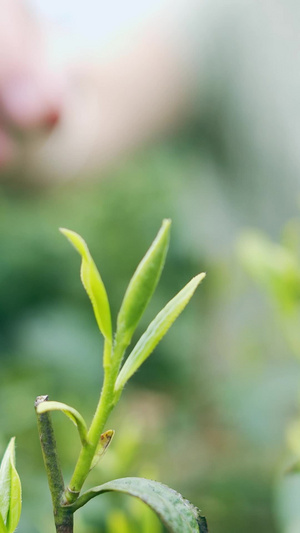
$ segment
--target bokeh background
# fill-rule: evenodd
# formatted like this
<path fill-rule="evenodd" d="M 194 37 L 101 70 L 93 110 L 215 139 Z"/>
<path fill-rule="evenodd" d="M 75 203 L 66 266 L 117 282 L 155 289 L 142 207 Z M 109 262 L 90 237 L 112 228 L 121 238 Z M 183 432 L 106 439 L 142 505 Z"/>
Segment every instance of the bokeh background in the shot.
<path fill-rule="evenodd" d="M 88 63 L 96 74 L 83 91 L 82 108 L 68 107 L 69 115 L 85 116 L 86 100 L 99 89 L 98 66 L 115 60 L 108 53 L 114 45 L 113 56 L 122 57 L 123 42 L 139 43 L 136 30 L 171 17 L 174 31 L 182 40 L 173 52 L 188 79 L 184 109 L 157 126 L 145 122 L 147 131 L 136 134 L 134 115 L 122 132 L 124 139 L 132 135 L 133 141 L 101 157 L 108 118 L 95 126 L 92 117 L 78 122 L 76 142 L 68 142 L 68 118 L 50 134 L 24 139 L 19 163 L 3 172 L 0 187 L 0 421 L 0 446 L 1 454 L 12 434 L 17 436 L 17 464 L 23 487 L 23 510 L 19 528 L 22 533 L 53 533 L 50 501 L 39 446 L 33 402 L 40 393 L 74 406 L 90 421 L 102 383 L 101 341 L 90 305 L 79 280 L 79 257 L 58 232 L 60 225 L 77 231 L 86 239 L 106 285 L 115 320 L 127 283 L 165 217 L 172 218 L 171 244 L 161 282 L 138 328 L 136 340 L 156 313 L 194 274 L 204 270 L 208 274 L 186 310 L 151 357 L 127 385 L 120 404 L 108 422 L 117 432 L 111 447 L 88 481 L 89 487 L 115 477 L 140 475 L 157 479 L 178 490 L 204 511 L 212 533 L 300 532 L 300 479 L 290 470 L 300 453 L 299 408 L 300 374 L 299 300 L 300 296 L 299 138 L 300 131 L 299 6 L 295 0 L 267 2 L 251 1 L 172 2 L 110 2 L 109 6 L 91 1 L 81 2 L 31 2 L 33 11 L 43 24 L 52 61 L 61 66 Z M 105 495 L 78 512 L 77 533 L 161 533 L 163 529 L 153 514 L 129 498 Z M 53 415 L 65 478 L 69 479 L 79 448 L 76 430 L 59 414 Z M 98 146 L 96 133 L 87 149 L 86 138 L 97 127 L 104 129 Z M 68 82 L 77 95 L 78 83 L 71 77 Z"/>

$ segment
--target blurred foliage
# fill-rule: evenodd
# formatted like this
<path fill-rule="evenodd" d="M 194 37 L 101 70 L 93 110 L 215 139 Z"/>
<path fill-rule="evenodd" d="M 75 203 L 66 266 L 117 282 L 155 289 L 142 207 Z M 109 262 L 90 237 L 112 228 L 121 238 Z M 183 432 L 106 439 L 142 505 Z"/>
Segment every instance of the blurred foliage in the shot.
<path fill-rule="evenodd" d="M 277 325 L 281 330 L 293 354 L 298 358 L 300 357 L 300 254 L 300 219 L 293 219 L 287 223 L 283 229 L 280 243 L 274 243 L 263 234 L 256 231 L 249 232 L 242 234 L 238 248 L 240 257 L 247 271 L 265 292 L 272 303 L 272 307 Z M 300 497 L 300 409 L 299 401 L 300 397 L 299 389 L 295 401 L 295 411 L 293 419 L 288 423 L 286 433 L 286 449 L 280 467 L 278 466 L 278 478 L 275 485 L 275 495 L 276 509 L 281 531 L 285 533 L 296 533 L 300 527 L 299 501 Z"/>
<path fill-rule="evenodd" d="M 239 247 L 240 254 L 245 267 L 252 276 L 268 294 L 272 301 L 277 314 L 279 326 L 283 331 L 293 353 L 298 357 L 300 356 L 300 335 L 299 331 L 300 313 L 300 220 L 296 219 L 289 222 L 284 229 L 281 244 L 276 244 L 267 239 L 265 236 L 255 232 L 243 234 Z"/>
<path fill-rule="evenodd" d="M 58 226 L 70 227 L 84 236 L 100 270 L 110 298 L 114 321 L 129 278 L 155 235 L 163 217 L 173 218 L 171 246 L 160 285 L 136 332 L 138 337 L 157 311 L 198 271 L 208 272 L 205 283 L 173 330 L 126 388 L 122 402 L 108 423 L 117 433 L 104 459 L 92 473 L 90 483 L 98 484 L 118 476 L 144 475 L 155 478 L 175 488 L 202 509 L 213 533 L 249 533 L 254 531 L 277 532 L 274 508 L 274 473 L 285 445 L 284 434 L 288 422 L 296 411 L 299 382 L 299 364 L 292 356 L 283 331 L 271 310 L 271 304 L 245 273 L 236 252 L 236 240 L 245 221 L 245 213 L 240 221 L 231 199 L 232 184 L 224 172 L 224 180 L 209 153 L 191 149 L 187 135 L 186 141 L 177 140 L 141 155 L 105 180 L 41 190 L 2 188 L 0 195 L 0 228 L 1 250 L 0 273 L 0 407 L 0 453 L 12 435 L 17 437 L 17 463 L 23 486 L 23 511 L 19 529 L 24 533 L 53 533 L 50 500 L 39 447 L 33 404 L 35 396 L 48 393 L 51 399 L 72 404 L 90 421 L 97 400 L 102 374 L 100 356 L 102 342 L 87 299 L 78 278 L 80 258 L 75 265 L 74 254 L 57 231 Z M 130 499 L 107 495 L 77 513 L 78 532 L 160 533 L 162 529 L 156 518 Z M 298 282 L 294 262 L 283 255 L 277 271 L 268 272 L 268 284 L 276 287 L 271 298 L 285 302 L 281 313 L 291 313 L 291 295 Z M 79 447 L 76 431 L 58 412 L 53 414 L 64 475 L 69 479 Z M 249 255 L 257 257 L 263 248 L 268 264 L 268 243 L 253 243 L 260 248 Z M 288 273 L 286 285 L 280 285 L 280 270 L 286 263 Z M 283 221 L 280 215 L 274 233 Z"/>

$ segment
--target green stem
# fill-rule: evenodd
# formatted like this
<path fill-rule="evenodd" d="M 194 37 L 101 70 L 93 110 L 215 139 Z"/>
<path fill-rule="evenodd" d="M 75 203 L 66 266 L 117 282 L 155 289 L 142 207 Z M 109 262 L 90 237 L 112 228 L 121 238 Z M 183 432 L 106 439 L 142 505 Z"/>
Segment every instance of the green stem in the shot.
<path fill-rule="evenodd" d="M 88 434 L 88 444 L 82 448 L 69 485 L 65 493 L 65 502 L 69 504 L 74 502 L 78 497 L 83 484 L 89 472 L 94 455 L 102 432 L 103 432 L 104 426 L 113 407 L 113 392 L 114 382 L 111 373 L 107 373 L 104 382 L 100 399 L 90 428 Z"/>
<path fill-rule="evenodd" d="M 116 397 L 114 391 L 114 386 L 119 370 L 122 358 L 127 345 L 125 346 L 121 343 L 115 344 L 113 354 L 112 348 L 110 343 L 105 342 L 104 349 L 104 381 L 100 397 L 88 434 L 88 441 L 87 445 L 82 447 L 69 485 L 64 492 L 63 504 L 69 505 L 75 502 L 79 496 L 82 487 L 90 470 L 93 459 L 102 433 L 107 420 L 112 410 L 116 403 Z"/>
<path fill-rule="evenodd" d="M 105 369 L 104 381 L 100 397 L 88 434 L 88 444 L 82 448 L 69 485 L 65 491 L 64 496 L 64 503 L 68 505 L 76 501 L 80 493 L 82 487 L 90 470 L 92 461 L 95 454 L 100 437 L 110 413 L 115 405 L 115 401 L 114 386 L 124 351 L 124 347 L 119 345 L 115 345 L 115 349 L 113 355 L 111 352 L 111 347 L 105 343 L 104 350 L 104 371 Z M 108 365 L 108 360 L 111 363 Z"/>
<path fill-rule="evenodd" d="M 73 533 L 73 511 L 69 509 L 62 507 L 61 502 L 62 496 L 64 492 L 64 482 L 57 454 L 55 437 L 49 412 L 42 414 L 37 414 L 38 428 L 43 456 L 46 471 L 52 500 L 55 525 L 57 533 Z M 36 397 L 35 406 L 36 407 L 41 403 L 48 400 L 48 395 Z"/>
<path fill-rule="evenodd" d="M 104 371 L 105 371 L 110 368 L 111 364 L 112 350 L 112 345 L 111 340 L 109 340 L 105 339 L 104 345 L 103 362 Z"/>

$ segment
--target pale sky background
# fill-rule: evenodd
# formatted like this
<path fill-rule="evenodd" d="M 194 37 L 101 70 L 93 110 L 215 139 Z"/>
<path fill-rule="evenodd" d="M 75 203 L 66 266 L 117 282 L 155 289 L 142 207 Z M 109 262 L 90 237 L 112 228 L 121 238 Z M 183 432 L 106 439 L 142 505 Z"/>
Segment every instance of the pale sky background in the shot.
<path fill-rule="evenodd" d="M 106 53 L 106 47 L 109 47 L 110 53 L 124 42 L 124 34 L 133 37 L 136 30 L 141 31 L 142 25 L 152 17 L 163 16 L 168 13 L 172 17 L 177 8 L 184 5 L 182 0 L 129 0 L 125 1 L 119 0 L 111 0 L 107 2 L 101 2 L 93 0 L 28 0 L 28 3 L 43 20 L 46 27 L 51 57 L 59 61 L 70 60 L 77 57 L 80 52 L 92 56 Z M 187 5 L 190 0 L 186 0 Z"/>

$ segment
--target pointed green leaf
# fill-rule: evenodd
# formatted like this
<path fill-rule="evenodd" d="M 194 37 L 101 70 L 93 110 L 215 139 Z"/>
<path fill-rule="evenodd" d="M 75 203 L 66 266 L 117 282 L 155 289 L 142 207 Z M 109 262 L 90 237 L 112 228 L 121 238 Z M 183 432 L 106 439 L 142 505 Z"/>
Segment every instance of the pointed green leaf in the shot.
<path fill-rule="evenodd" d="M 40 403 L 36 406 L 36 410 L 37 414 L 42 414 L 51 411 L 60 411 L 64 413 L 76 426 L 78 430 L 81 441 L 83 445 L 86 445 L 88 440 L 87 437 L 87 429 L 86 424 L 83 418 L 79 412 L 75 409 L 63 403 L 54 401 L 45 401 Z"/>
<path fill-rule="evenodd" d="M 72 507 L 75 510 L 81 507 L 91 499 L 98 495 L 109 491 L 124 493 L 138 498 L 144 502 L 154 510 L 168 530 L 172 533 L 207 533 L 207 528 L 205 519 L 200 515 L 200 511 L 187 500 L 182 497 L 179 493 L 160 483 L 142 478 L 124 478 L 115 480 L 89 490 L 81 495 Z"/>
<path fill-rule="evenodd" d="M 95 454 L 92 462 L 90 470 L 91 470 L 97 465 L 99 461 L 104 455 L 112 440 L 115 433 L 115 431 L 113 430 L 108 430 L 102 434 L 101 435 Z"/>
<path fill-rule="evenodd" d="M 1 514 L 0 515 L 0 533 L 7 533 L 7 529 L 5 525 Z"/>
<path fill-rule="evenodd" d="M 0 512 L 2 519 L 0 526 L 0 532 L 3 527 L 2 521 L 5 525 L 4 532 L 10 533 L 14 532 L 18 524 L 21 512 L 21 485 L 19 477 L 15 467 L 15 438 L 12 438 L 5 452 L 0 469 Z"/>
<path fill-rule="evenodd" d="M 199 284 L 205 276 L 204 272 L 195 277 L 168 303 L 150 324 L 145 332 L 139 340 L 125 362 L 117 378 L 115 385 L 115 393 L 121 391 L 127 381 L 152 352 L 176 319 L 186 306 Z"/>
<path fill-rule="evenodd" d="M 60 228 L 61 233 L 65 235 L 82 257 L 81 270 L 81 277 L 82 283 L 91 301 L 98 326 L 104 337 L 111 342 L 112 338 L 111 314 L 107 294 L 102 280 L 85 242 L 80 235 L 70 230 Z"/>
<path fill-rule="evenodd" d="M 124 349 L 128 346 L 139 321 L 145 309 L 151 298 L 159 280 L 164 264 L 169 242 L 169 236 L 171 220 L 165 219 L 156 237 L 151 246 L 142 260 L 139 264 L 127 288 L 117 319 L 117 324 L 116 343 L 120 342 Z"/>
<path fill-rule="evenodd" d="M 16 470 L 14 462 L 14 457 L 11 466 L 11 490 L 10 507 L 8 516 L 7 527 L 8 533 L 13 533 L 18 525 L 21 513 L 22 498 L 21 491 L 21 484 L 20 479 Z"/>

